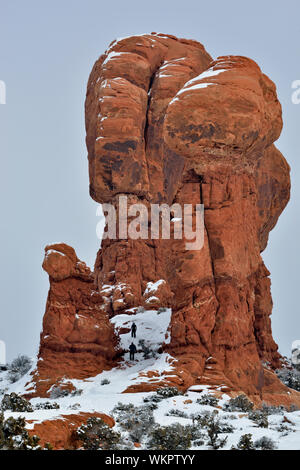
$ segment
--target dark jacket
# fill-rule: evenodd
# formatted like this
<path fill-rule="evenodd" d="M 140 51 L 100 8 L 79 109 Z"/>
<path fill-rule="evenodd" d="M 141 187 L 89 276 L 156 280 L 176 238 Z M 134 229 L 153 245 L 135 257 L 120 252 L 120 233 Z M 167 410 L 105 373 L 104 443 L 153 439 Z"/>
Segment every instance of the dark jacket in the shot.
<path fill-rule="evenodd" d="M 135 353 L 137 352 L 136 346 L 132 343 L 131 345 L 130 343 L 129 350 L 130 352 Z"/>
<path fill-rule="evenodd" d="M 135 323 L 133 323 L 131 327 L 132 332 L 133 331 L 136 331 L 137 329 L 137 327 Z"/>

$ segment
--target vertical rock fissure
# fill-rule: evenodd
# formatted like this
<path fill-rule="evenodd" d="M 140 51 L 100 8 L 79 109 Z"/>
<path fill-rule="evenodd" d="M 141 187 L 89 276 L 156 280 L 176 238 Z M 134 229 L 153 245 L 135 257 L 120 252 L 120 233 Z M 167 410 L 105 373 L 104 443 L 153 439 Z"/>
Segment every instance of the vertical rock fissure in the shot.
<path fill-rule="evenodd" d="M 217 305 L 215 315 L 215 322 L 214 326 L 211 331 L 211 339 L 213 336 L 216 325 L 217 318 L 220 307 L 220 300 L 218 297 L 217 292 L 216 279 L 214 261 L 212 253 L 210 235 L 204 220 L 204 225 L 207 236 L 209 252 L 210 253 L 211 267 L 213 276 L 214 284 L 214 292 L 217 303 Z M 205 217 L 205 210 L 204 212 L 204 219 Z"/>
<path fill-rule="evenodd" d="M 210 244 L 210 239 L 209 232 L 206 225 L 205 218 L 205 206 L 204 208 L 204 215 L 203 213 L 204 221 L 204 227 L 207 237 L 208 242 L 208 246 L 210 257 L 211 267 L 213 276 L 214 284 L 214 294 L 217 302 L 217 306 L 215 316 L 215 322 L 213 327 L 211 331 L 211 341 L 213 336 L 214 328 L 215 328 L 217 315 L 220 307 L 220 302 L 217 296 L 216 288 L 215 273 L 214 261 L 213 259 L 212 252 Z M 203 175 L 200 179 L 199 183 L 200 203 L 204 205 L 203 192 Z M 212 355 L 212 351 L 209 351 L 209 354 Z"/>

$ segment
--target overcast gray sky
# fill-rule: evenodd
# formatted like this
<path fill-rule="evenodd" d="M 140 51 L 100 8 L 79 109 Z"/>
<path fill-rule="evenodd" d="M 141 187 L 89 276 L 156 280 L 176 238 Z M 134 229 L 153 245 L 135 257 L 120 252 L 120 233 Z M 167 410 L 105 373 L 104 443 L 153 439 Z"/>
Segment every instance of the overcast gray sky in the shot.
<path fill-rule="evenodd" d="M 107 1 L 95 0 L 0 0 L 0 80 L 5 81 L 7 89 L 7 104 L 0 104 L 1 218 L 0 245 L 1 260 L 0 273 L 0 338 L 6 342 L 8 361 L 20 353 L 32 355 L 37 351 L 48 288 L 48 277 L 41 269 L 44 245 L 54 241 L 64 241 L 75 248 L 79 257 L 92 267 L 99 243 L 96 234 L 96 203 L 89 197 L 84 122 L 84 102 L 87 79 L 95 61 L 114 38 L 153 31 L 199 40 L 213 57 L 229 54 L 246 55 L 256 60 L 266 74 L 276 83 L 283 108 L 284 130 L 277 144 L 292 167 L 292 199 L 271 235 L 264 259 L 271 272 L 274 307 L 272 318 L 274 336 L 282 353 L 289 354 L 291 341 L 300 339 L 299 292 L 299 198 L 300 194 L 298 149 L 300 105 L 291 104 L 292 82 L 300 78 L 300 41 L 299 32 L 300 4 L 299 0 L 204 1 L 198 0 Z"/>

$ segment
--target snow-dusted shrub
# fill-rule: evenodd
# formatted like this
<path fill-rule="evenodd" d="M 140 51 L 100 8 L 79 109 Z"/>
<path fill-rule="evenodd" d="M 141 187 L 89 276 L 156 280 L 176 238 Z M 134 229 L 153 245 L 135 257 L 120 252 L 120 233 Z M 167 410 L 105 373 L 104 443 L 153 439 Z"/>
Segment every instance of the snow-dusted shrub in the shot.
<path fill-rule="evenodd" d="M 66 388 L 64 388 L 58 385 L 54 385 L 56 386 L 53 386 L 50 392 L 50 398 L 53 399 L 57 399 L 62 398 L 68 396 L 77 396 L 82 394 L 83 390 L 81 389 L 76 389 L 70 390 Z"/>
<path fill-rule="evenodd" d="M 39 440 L 39 436 L 30 436 L 28 432 L 25 427 L 26 424 L 25 419 L 20 417 L 15 419 L 16 418 L 10 417 L 5 420 L 4 415 L 0 412 L 0 450 L 43 450 L 38 444 Z M 45 449 L 49 449 L 51 448 L 50 444 L 46 444 Z"/>
<path fill-rule="evenodd" d="M 219 432 L 222 433 L 233 433 L 235 429 L 233 426 L 225 421 L 225 422 L 220 420 L 219 423 Z"/>
<path fill-rule="evenodd" d="M 190 417 L 200 425 L 201 429 L 206 429 L 208 441 L 208 443 L 213 449 L 217 449 L 223 447 L 227 441 L 227 437 L 223 438 L 219 438 L 219 434 L 226 433 L 230 433 L 234 431 L 234 427 L 226 422 L 221 421 L 218 415 L 218 411 L 214 410 L 213 412 L 206 411 L 192 415 Z"/>
<path fill-rule="evenodd" d="M 211 416 L 208 421 L 207 427 L 208 443 L 214 450 L 221 448 L 225 446 L 227 439 L 227 435 L 225 438 L 221 438 L 220 439 L 219 434 L 225 432 L 222 428 L 220 421 L 217 417 L 217 413 L 212 412 Z M 228 425 L 227 429 L 231 429 Z"/>
<path fill-rule="evenodd" d="M 50 398 L 55 399 L 56 399 L 68 396 L 70 394 L 70 390 L 63 388 L 62 388 L 59 386 L 53 386 L 50 393 Z"/>
<path fill-rule="evenodd" d="M 183 426 L 179 423 L 175 423 L 168 426 L 161 426 L 157 425 L 150 431 L 147 443 L 147 448 L 155 450 L 185 450 L 190 448 L 193 437 L 193 431 L 192 426 Z"/>
<path fill-rule="evenodd" d="M 1 405 L 1 410 L 3 411 L 10 410 L 16 412 L 33 412 L 33 409 L 31 403 L 27 400 L 14 392 L 10 394 L 5 394 L 2 400 Z"/>
<path fill-rule="evenodd" d="M 69 409 L 76 410 L 80 409 L 81 407 L 80 403 L 75 403 L 73 404 L 68 406 Z"/>
<path fill-rule="evenodd" d="M 253 434 L 249 433 L 241 436 L 237 445 L 237 448 L 232 447 L 233 450 L 255 450 L 254 444 L 252 439 L 252 435 Z"/>
<path fill-rule="evenodd" d="M 122 434 L 119 442 L 117 445 L 117 450 L 136 450 L 136 448 L 133 441 L 127 436 L 122 436 Z"/>
<path fill-rule="evenodd" d="M 190 415 L 190 419 L 192 419 L 193 424 L 197 423 L 203 428 L 207 426 L 210 418 L 211 414 L 209 411 L 200 411 L 202 412 L 193 413 Z"/>
<path fill-rule="evenodd" d="M 166 414 L 166 416 L 173 416 L 183 418 L 188 418 L 188 417 L 187 413 L 184 412 L 178 409 L 170 409 Z"/>
<path fill-rule="evenodd" d="M 297 405 L 293 404 L 291 404 L 288 411 L 291 412 L 299 411 L 299 407 Z"/>
<path fill-rule="evenodd" d="M 164 398 L 159 396 L 155 394 L 153 395 L 147 396 L 143 398 L 143 402 L 146 403 L 149 408 L 153 410 L 157 409 L 158 407 L 157 403 L 161 402 L 163 399 Z"/>
<path fill-rule="evenodd" d="M 252 410 L 254 405 L 253 404 L 244 394 L 241 394 L 234 398 L 231 398 L 227 404 L 226 402 L 223 406 L 223 410 L 232 412 L 237 411 L 239 411 L 248 412 Z"/>
<path fill-rule="evenodd" d="M 290 432 L 294 432 L 294 430 L 289 426 L 283 423 L 279 423 L 281 424 L 275 428 L 276 431 L 280 433 L 281 433 L 282 437 L 287 436 Z"/>
<path fill-rule="evenodd" d="M 206 431 L 208 443 L 213 449 L 217 449 L 223 447 L 227 441 L 227 437 L 223 438 L 219 438 L 219 434 L 231 433 L 234 432 L 234 427 L 226 421 L 222 421 L 218 416 L 218 411 L 214 410 L 213 412 L 206 411 L 198 413 L 193 414 L 189 417 L 193 420 L 193 424 L 197 423 L 203 431 L 204 428 Z"/>
<path fill-rule="evenodd" d="M 248 418 L 254 422 L 259 427 L 264 428 L 268 428 L 269 423 L 268 422 L 268 415 L 262 410 L 253 410 L 248 413 Z"/>
<path fill-rule="evenodd" d="M 202 405 L 208 405 L 214 407 L 218 405 L 218 401 L 219 401 L 215 396 L 208 394 L 203 394 L 201 397 L 196 400 L 196 403 Z"/>
<path fill-rule="evenodd" d="M 268 436 L 264 436 L 254 442 L 254 446 L 256 449 L 265 450 L 275 450 L 277 447 L 275 443 L 272 439 L 267 437 Z"/>
<path fill-rule="evenodd" d="M 222 418 L 226 420 L 235 420 L 239 418 L 235 415 L 233 414 L 225 414 L 227 415 L 223 415 Z"/>
<path fill-rule="evenodd" d="M 191 437 L 192 446 L 200 446 L 204 444 L 207 437 L 206 433 L 204 432 L 202 428 L 193 424 L 194 425 L 186 425 L 185 428 L 187 430 Z"/>
<path fill-rule="evenodd" d="M 146 405 L 142 406 L 136 406 L 131 403 L 124 405 L 122 403 L 118 403 L 112 411 L 112 413 L 117 423 L 118 423 L 122 430 L 127 431 L 130 439 L 134 442 L 140 442 L 147 434 L 151 429 L 154 425 L 153 409 L 149 406 Z"/>
<path fill-rule="evenodd" d="M 145 312 L 145 308 L 141 306 L 137 308 L 136 313 L 144 313 Z"/>
<path fill-rule="evenodd" d="M 112 430 L 101 418 L 92 417 L 87 420 L 87 423 L 82 425 L 76 430 L 75 434 L 76 438 L 83 442 L 83 446 L 85 450 L 113 450 L 117 448 L 117 445 L 120 440 L 120 434 Z"/>
<path fill-rule="evenodd" d="M 107 385 L 111 383 L 108 379 L 102 379 L 101 381 L 101 385 Z"/>
<path fill-rule="evenodd" d="M 144 359 L 155 358 L 157 357 L 157 353 L 147 345 L 146 346 L 145 341 L 144 339 L 140 339 L 138 343 L 139 348 L 142 350 L 143 356 Z"/>
<path fill-rule="evenodd" d="M 118 402 L 115 406 L 112 411 L 113 414 L 118 414 L 127 411 L 128 407 L 133 407 L 135 406 L 131 403 L 127 404 L 123 404 L 122 402 Z"/>
<path fill-rule="evenodd" d="M 55 402 L 50 402 L 49 401 L 45 402 L 37 403 L 34 407 L 34 409 L 38 410 L 42 410 L 59 409 L 60 407 L 60 405 L 59 404 Z"/>
<path fill-rule="evenodd" d="M 28 356 L 24 355 L 20 355 L 15 359 L 12 362 L 8 367 L 9 370 L 8 374 L 8 378 L 11 383 L 15 383 L 16 382 L 28 372 L 32 366 L 32 361 Z"/>
<path fill-rule="evenodd" d="M 157 389 L 156 391 L 157 395 L 158 395 L 163 398 L 168 398 L 180 395 L 182 395 L 182 394 L 176 387 L 166 386 L 167 387 L 162 387 Z"/>
<path fill-rule="evenodd" d="M 273 405 L 268 405 L 265 403 L 263 403 L 261 409 L 265 414 L 269 416 L 270 415 L 278 414 L 282 415 L 286 411 L 284 406 L 282 405 L 277 406 Z"/>
<path fill-rule="evenodd" d="M 162 313 L 167 311 L 167 308 L 165 307 L 159 307 L 157 311 L 158 314 Z"/>
<path fill-rule="evenodd" d="M 276 373 L 278 377 L 281 381 L 283 383 L 288 387 L 295 390 L 300 391 L 300 371 L 294 368 L 291 369 L 284 368 L 276 370 Z"/>
<path fill-rule="evenodd" d="M 200 446 L 204 445 L 205 443 L 205 439 L 203 438 L 199 438 L 201 439 L 197 439 L 193 441 L 193 446 L 197 447 Z"/>

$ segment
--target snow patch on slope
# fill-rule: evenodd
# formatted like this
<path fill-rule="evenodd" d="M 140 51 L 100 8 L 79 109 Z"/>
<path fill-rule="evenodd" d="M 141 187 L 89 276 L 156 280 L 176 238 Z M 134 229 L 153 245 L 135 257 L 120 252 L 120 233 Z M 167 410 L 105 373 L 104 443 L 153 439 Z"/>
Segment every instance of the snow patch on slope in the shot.
<path fill-rule="evenodd" d="M 214 77 L 220 74 L 221 73 L 228 71 L 227 69 L 220 69 L 214 70 L 210 69 L 206 71 L 204 71 L 204 72 L 185 83 L 183 87 L 179 90 L 175 96 L 170 102 L 169 104 L 171 104 L 176 101 L 177 101 L 179 96 L 183 94 L 192 90 L 200 89 L 205 88 L 212 85 L 216 85 L 218 83 L 211 81 L 213 82 L 203 82 L 199 83 L 201 80 Z"/>
<path fill-rule="evenodd" d="M 159 313 L 157 310 L 148 310 L 131 314 L 121 314 L 117 315 L 110 320 L 114 325 L 115 328 L 118 334 L 123 328 L 130 329 L 133 322 L 137 325 L 136 342 L 140 339 L 144 340 L 146 345 L 155 350 L 159 349 L 163 343 L 168 344 L 170 343 L 170 334 L 168 330 L 171 318 L 172 310 L 169 308 Z M 120 335 L 121 342 L 120 346 L 127 351 L 130 344 L 134 338 L 131 337 L 130 331 Z M 154 284 L 158 284 L 161 281 L 157 281 L 157 283 L 153 283 L 152 289 L 154 288 Z"/>

